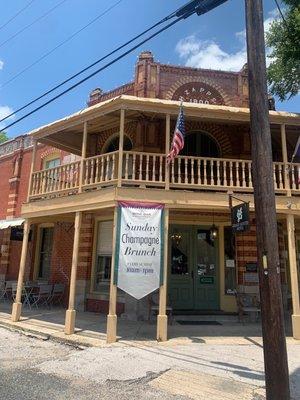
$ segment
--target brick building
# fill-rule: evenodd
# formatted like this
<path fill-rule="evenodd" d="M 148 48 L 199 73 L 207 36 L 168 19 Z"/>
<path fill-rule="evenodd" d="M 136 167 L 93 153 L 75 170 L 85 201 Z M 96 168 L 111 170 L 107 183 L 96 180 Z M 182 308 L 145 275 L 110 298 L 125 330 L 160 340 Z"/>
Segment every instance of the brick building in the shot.
<path fill-rule="evenodd" d="M 70 295 L 75 297 L 76 308 L 106 313 L 114 288 L 110 283 L 113 252 L 114 211 L 119 200 L 163 202 L 168 211 L 167 238 L 168 301 L 171 307 L 179 312 L 236 312 L 235 290 L 245 293 L 258 293 L 256 242 L 250 148 L 247 67 L 236 73 L 165 65 L 155 61 L 151 52 L 142 52 L 136 64 L 134 81 L 106 93 L 99 89 L 92 90 L 86 109 L 4 144 L 0 147 L 1 157 L 0 205 L 1 275 L 2 280 L 13 280 L 17 278 L 22 242 L 11 239 L 25 220 L 25 230 L 30 229 L 28 247 L 23 243 L 26 255 L 21 263 L 25 280 L 42 280 L 66 284 L 66 302 L 72 273 L 76 275 L 76 290 Z M 300 115 L 272 110 L 270 112 L 280 256 L 280 269 L 285 309 L 289 308 L 290 300 L 293 296 L 294 335 L 299 335 L 299 305 L 297 265 L 300 243 L 300 237 L 294 227 L 299 216 L 300 199 L 299 172 L 298 163 L 287 169 L 299 132 Z M 228 201 L 228 192 L 250 203 L 250 230 L 236 235 L 232 234 Z M 132 308 L 137 318 L 143 318 L 147 313 L 148 299 L 134 303 L 128 294 L 115 290 L 116 300 L 109 312 L 109 324 L 115 326 L 116 316 L 122 314 L 132 317 Z M 180 100 L 183 101 L 186 118 L 186 138 L 184 150 L 168 167 L 166 161 L 171 135 L 174 130 Z M 69 304 L 67 323 L 72 328 L 75 312 Z M 217 227 L 217 238 L 212 243 L 208 239 L 212 225 Z M 15 304 L 15 319 L 19 318 L 21 307 Z M 184 261 L 178 263 L 178 253 Z"/>

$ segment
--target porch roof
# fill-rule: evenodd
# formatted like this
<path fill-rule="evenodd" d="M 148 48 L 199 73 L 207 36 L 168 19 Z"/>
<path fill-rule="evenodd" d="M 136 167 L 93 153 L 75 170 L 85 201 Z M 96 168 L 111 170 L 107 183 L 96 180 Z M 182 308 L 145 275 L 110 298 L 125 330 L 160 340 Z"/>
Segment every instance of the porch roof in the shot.
<path fill-rule="evenodd" d="M 167 114 L 176 117 L 178 113 L 180 102 L 178 101 L 149 98 L 144 98 L 126 95 L 122 95 L 86 108 L 64 118 L 38 128 L 28 133 L 40 142 L 55 146 L 80 155 L 83 127 L 83 123 L 88 121 L 88 133 L 98 133 L 106 129 L 118 126 L 119 120 L 119 109 L 126 109 L 126 120 L 131 121 L 142 116 L 146 116 L 155 114 L 158 117 L 162 117 Z M 243 108 L 184 102 L 185 113 L 187 117 L 211 121 L 230 123 L 244 123 L 250 121 L 250 112 L 248 108 Z M 278 111 L 270 111 L 270 124 L 284 124 L 292 126 L 300 126 L 300 114 Z"/>

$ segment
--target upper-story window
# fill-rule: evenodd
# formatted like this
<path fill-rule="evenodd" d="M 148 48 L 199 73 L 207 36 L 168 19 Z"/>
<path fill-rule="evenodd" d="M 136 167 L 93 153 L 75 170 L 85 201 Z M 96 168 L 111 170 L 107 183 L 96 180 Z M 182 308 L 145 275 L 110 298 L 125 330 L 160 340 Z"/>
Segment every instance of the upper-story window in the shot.
<path fill-rule="evenodd" d="M 116 135 L 118 136 L 114 136 L 104 147 L 104 149 L 103 153 L 108 153 L 113 152 L 119 150 L 119 135 Z M 123 148 L 125 151 L 129 151 L 132 150 L 133 145 L 129 137 L 125 135 L 124 138 L 124 143 Z"/>
<path fill-rule="evenodd" d="M 51 169 L 57 167 L 61 165 L 61 157 L 60 152 L 54 152 L 42 157 L 42 169 Z"/>
<path fill-rule="evenodd" d="M 210 135 L 204 132 L 198 131 L 193 131 L 195 132 L 190 132 L 186 134 L 184 147 L 181 153 L 183 155 L 198 157 L 219 158 L 221 154 L 219 145 L 215 139 Z"/>
<path fill-rule="evenodd" d="M 55 159 L 45 160 L 44 164 L 44 168 L 47 169 L 55 168 L 56 167 L 60 165 L 60 158 L 53 158 Z"/>

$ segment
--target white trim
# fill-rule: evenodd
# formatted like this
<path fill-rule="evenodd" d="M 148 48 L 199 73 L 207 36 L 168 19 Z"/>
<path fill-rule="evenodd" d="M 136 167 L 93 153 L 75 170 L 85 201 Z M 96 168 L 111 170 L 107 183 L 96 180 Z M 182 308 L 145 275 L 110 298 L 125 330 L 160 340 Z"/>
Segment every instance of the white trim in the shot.
<path fill-rule="evenodd" d="M 0 229 L 6 229 L 10 227 L 19 226 L 21 226 L 25 221 L 25 219 L 19 218 L 15 219 L 5 220 L 0 220 Z"/>

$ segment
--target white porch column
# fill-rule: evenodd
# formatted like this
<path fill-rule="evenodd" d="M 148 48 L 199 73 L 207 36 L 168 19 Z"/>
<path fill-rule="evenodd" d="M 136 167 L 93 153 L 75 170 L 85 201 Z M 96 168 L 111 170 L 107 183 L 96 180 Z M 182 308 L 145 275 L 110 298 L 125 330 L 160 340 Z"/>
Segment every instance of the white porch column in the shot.
<path fill-rule="evenodd" d="M 123 165 L 123 155 L 124 139 L 124 135 L 125 115 L 125 110 L 123 109 L 121 109 L 120 116 L 120 126 L 119 143 L 118 162 L 118 177 L 117 186 L 120 187 L 122 186 Z"/>
<path fill-rule="evenodd" d="M 82 143 L 81 159 L 80 164 L 80 169 L 79 184 L 79 188 L 78 192 L 81 193 L 82 191 L 83 182 L 84 174 L 84 163 L 87 153 L 87 122 L 84 122 L 83 136 Z"/>
<path fill-rule="evenodd" d="M 163 264 L 164 262 L 163 269 L 163 283 L 160 287 L 159 292 L 159 313 L 157 317 L 157 341 L 167 341 L 167 335 L 168 319 L 166 314 L 167 298 L 167 288 L 168 266 L 168 241 L 169 219 L 169 209 L 165 209 L 164 212 L 164 253 Z"/>
<path fill-rule="evenodd" d="M 118 209 L 116 205 L 114 211 L 113 229 L 112 256 L 111 271 L 110 290 L 109 309 L 109 313 L 107 317 L 107 343 L 112 343 L 116 342 L 117 336 L 117 317 L 116 313 L 117 295 L 117 286 L 114 281 L 115 277 L 115 273 L 114 269 L 115 265 L 115 257 L 117 233 L 117 227 Z"/>
<path fill-rule="evenodd" d="M 287 223 L 288 243 L 289 261 L 291 281 L 292 298 L 293 310 L 292 318 L 293 336 L 296 339 L 300 340 L 300 308 L 299 291 L 298 276 L 296 256 L 295 239 L 295 234 L 294 215 L 288 213 L 287 218 Z"/>
<path fill-rule="evenodd" d="M 65 324 L 65 334 L 73 334 L 75 329 L 75 319 L 76 315 L 75 306 L 75 299 L 76 283 L 78 260 L 79 250 L 80 236 L 80 232 L 82 217 L 82 212 L 76 212 L 75 219 L 75 225 L 74 238 L 73 251 L 72 262 L 70 283 L 69 300 L 69 305 L 66 311 Z"/>
<path fill-rule="evenodd" d="M 30 198 L 32 187 L 32 175 L 34 171 L 36 156 L 37 145 L 37 141 L 35 140 L 33 140 L 33 146 L 32 155 L 30 171 L 29 178 L 28 192 L 27 197 L 27 201 L 28 203 Z"/>
<path fill-rule="evenodd" d="M 19 321 L 21 315 L 22 305 L 21 301 L 22 297 L 22 293 L 24 277 L 25 270 L 28 245 L 30 229 L 30 220 L 26 219 L 24 223 L 22 248 L 21 255 L 19 273 L 18 278 L 16 298 L 12 308 L 12 313 L 11 318 L 13 322 L 15 322 Z"/>
<path fill-rule="evenodd" d="M 285 126 L 283 123 L 281 126 L 281 138 L 282 154 L 282 158 L 284 165 L 284 188 L 285 188 L 287 192 L 287 196 L 291 196 L 290 184 L 289 177 L 289 169 L 287 151 L 286 132 Z"/>
<path fill-rule="evenodd" d="M 167 156 L 170 149 L 170 114 L 168 114 L 166 115 L 166 119 L 165 146 L 166 161 L 165 166 L 165 189 L 168 190 L 170 185 L 170 170 L 169 165 L 167 162 Z"/>

